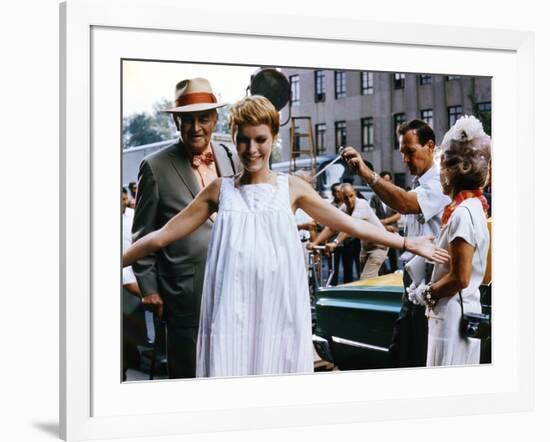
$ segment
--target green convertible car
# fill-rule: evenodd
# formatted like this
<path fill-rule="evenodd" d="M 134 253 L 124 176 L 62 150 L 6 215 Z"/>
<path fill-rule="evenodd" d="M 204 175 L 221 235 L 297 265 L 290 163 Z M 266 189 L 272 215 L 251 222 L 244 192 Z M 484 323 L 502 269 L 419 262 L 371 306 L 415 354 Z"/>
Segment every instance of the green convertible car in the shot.
<path fill-rule="evenodd" d="M 340 370 L 388 368 L 389 347 L 392 339 L 393 326 L 401 307 L 403 292 L 402 276 L 399 272 L 348 284 L 317 289 L 315 304 L 316 320 L 313 339 L 315 348 L 322 360 L 335 364 Z M 490 285 L 481 287 L 483 311 L 490 314 Z M 490 363 L 490 338 L 482 340 L 481 363 Z"/>

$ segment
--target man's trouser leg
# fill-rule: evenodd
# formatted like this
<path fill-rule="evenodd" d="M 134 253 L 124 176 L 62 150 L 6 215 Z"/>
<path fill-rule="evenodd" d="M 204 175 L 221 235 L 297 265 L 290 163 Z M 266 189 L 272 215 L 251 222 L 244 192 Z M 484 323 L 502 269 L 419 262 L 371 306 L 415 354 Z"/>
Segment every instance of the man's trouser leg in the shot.
<path fill-rule="evenodd" d="M 392 248 L 390 248 L 388 252 L 389 261 L 390 265 L 390 271 L 391 273 L 395 272 L 398 268 L 398 261 L 397 250 Z"/>
<path fill-rule="evenodd" d="M 368 251 L 364 255 L 362 261 L 363 269 L 360 276 L 360 280 L 376 277 L 379 275 L 380 268 L 384 262 L 388 252 L 388 250 L 379 248 Z"/>
<path fill-rule="evenodd" d="M 358 269 L 359 265 L 359 256 L 361 248 L 361 245 L 359 240 L 355 238 L 351 239 L 348 238 L 344 243 L 342 250 L 342 259 L 344 271 L 344 283 L 346 283 L 354 281 L 354 267 Z"/>
<path fill-rule="evenodd" d="M 167 325 L 167 353 L 168 375 L 170 379 L 179 378 L 194 378 L 196 375 L 196 351 L 198 327 L 187 327 Z"/>
<path fill-rule="evenodd" d="M 390 367 L 413 367 L 426 366 L 428 331 L 428 325 L 424 306 L 416 305 L 410 302 L 405 290 L 403 297 L 402 306 L 398 318 L 394 324 L 392 342 L 389 349 L 389 361 Z M 408 274 L 404 271 L 404 289 L 409 286 L 412 282 Z"/>

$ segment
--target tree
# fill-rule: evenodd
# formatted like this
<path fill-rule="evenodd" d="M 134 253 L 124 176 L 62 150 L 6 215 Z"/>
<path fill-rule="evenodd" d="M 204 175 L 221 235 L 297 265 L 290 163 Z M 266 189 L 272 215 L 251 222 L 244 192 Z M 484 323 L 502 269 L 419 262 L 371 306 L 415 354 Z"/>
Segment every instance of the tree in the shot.
<path fill-rule="evenodd" d="M 229 122 L 229 113 L 228 106 L 226 106 L 217 109 L 218 113 L 218 119 L 217 124 L 215 130 L 215 132 L 221 133 L 228 134 L 230 133 Z"/>
<path fill-rule="evenodd" d="M 173 139 L 176 131 L 176 127 L 171 114 L 163 111 L 166 109 L 173 107 L 173 103 L 167 99 L 162 99 L 156 103 L 153 107 L 154 110 L 155 126 L 159 134 L 163 140 Z"/>
<path fill-rule="evenodd" d="M 172 106 L 172 104 L 169 100 L 163 99 L 153 105 L 153 110 L 152 114 L 146 112 L 133 114 L 123 119 L 123 150 L 133 146 L 138 146 L 171 139 L 175 137 L 175 127 L 170 114 L 162 111 Z"/>
<path fill-rule="evenodd" d="M 490 110 L 484 110 L 480 109 L 480 107 L 474 94 L 472 93 L 468 95 L 468 96 L 472 109 L 473 114 L 482 124 L 484 130 L 486 134 L 491 135 L 491 131 L 492 119 Z"/>

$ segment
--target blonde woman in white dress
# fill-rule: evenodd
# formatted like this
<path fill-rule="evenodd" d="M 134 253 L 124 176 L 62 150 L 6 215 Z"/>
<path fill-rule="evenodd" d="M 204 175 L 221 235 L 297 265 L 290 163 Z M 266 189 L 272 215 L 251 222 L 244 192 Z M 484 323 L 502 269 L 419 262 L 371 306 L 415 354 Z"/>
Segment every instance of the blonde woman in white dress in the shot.
<path fill-rule="evenodd" d="M 434 366 L 480 364 L 480 340 L 463 336 L 459 329 L 461 317 L 460 292 L 462 296 L 464 313 L 481 313 L 481 308 L 479 287 L 485 274 L 489 244 L 489 234 L 486 221 L 488 208 L 488 204 L 483 194 L 483 188 L 487 180 L 489 168 L 491 139 L 485 133 L 481 124 L 476 118 L 466 116 L 459 119 L 445 136 L 441 145 L 441 181 L 444 193 L 450 196 L 453 201 L 445 208 L 442 218 L 441 231 L 437 241 L 437 246 L 448 249 L 451 258 L 449 262 L 435 265 L 430 284 L 409 290 L 409 298 L 414 302 L 427 305 L 428 327 L 428 341 L 427 366 Z"/>
<path fill-rule="evenodd" d="M 269 158 L 279 130 L 279 114 L 266 98 L 252 95 L 236 103 L 231 109 L 230 118 L 231 131 L 244 171 L 235 177 L 217 179 L 204 189 L 191 204 L 160 229 L 142 238 L 124 253 L 123 265 L 128 265 L 140 257 L 151 253 L 192 232 L 213 214 L 217 213 L 209 246 L 201 308 L 197 354 L 197 377 L 210 377 L 313 372 L 313 365 L 309 296 L 305 263 L 293 213 L 300 208 L 321 223 L 359 238 L 397 248 L 403 248 L 437 261 L 449 259 L 446 251 L 436 248 L 429 237 L 407 238 L 378 229 L 357 218 L 351 218 L 322 199 L 304 179 L 272 172 L 269 167 Z"/>

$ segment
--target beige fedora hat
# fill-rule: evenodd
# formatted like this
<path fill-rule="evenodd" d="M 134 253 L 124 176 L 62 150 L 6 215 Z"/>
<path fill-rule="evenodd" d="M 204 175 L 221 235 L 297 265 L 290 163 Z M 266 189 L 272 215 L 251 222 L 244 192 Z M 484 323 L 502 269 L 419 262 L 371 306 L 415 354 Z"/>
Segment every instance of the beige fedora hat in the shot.
<path fill-rule="evenodd" d="M 194 78 L 181 81 L 176 85 L 175 98 L 175 107 L 164 110 L 166 112 L 177 113 L 198 112 L 223 107 L 227 103 L 218 103 L 216 96 L 213 94 L 211 86 L 208 80 L 204 78 Z"/>

